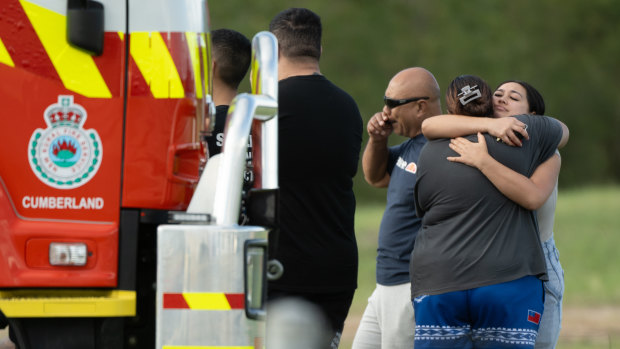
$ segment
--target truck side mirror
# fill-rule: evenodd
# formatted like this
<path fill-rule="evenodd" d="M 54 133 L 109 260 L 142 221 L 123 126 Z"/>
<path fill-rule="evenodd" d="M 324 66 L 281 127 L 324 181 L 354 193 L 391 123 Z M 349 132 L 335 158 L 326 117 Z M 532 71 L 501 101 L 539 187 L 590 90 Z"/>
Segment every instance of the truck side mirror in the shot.
<path fill-rule="evenodd" d="M 103 5 L 99 2 L 92 0 L 68 0 L 67 9 L 67 40 L 71 45 L 84 50 L 96 56 L 103 54 L 104 30 L 104 16 Z"/>

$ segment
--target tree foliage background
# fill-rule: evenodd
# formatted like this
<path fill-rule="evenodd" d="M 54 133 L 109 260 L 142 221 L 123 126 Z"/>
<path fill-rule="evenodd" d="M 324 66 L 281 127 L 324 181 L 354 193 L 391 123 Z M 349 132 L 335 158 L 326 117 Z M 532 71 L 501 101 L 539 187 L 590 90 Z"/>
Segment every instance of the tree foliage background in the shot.
<path fill-rule="evenodd" d="M 366 122 L 371 115 L 382 108 L 382 98 L 389 79 L 401 69 L 412 66 L 422 66 L 433 72 L 443 90 L 455 76 L 465 74 L 480 75 L 494 88 L 505 79 L 527 80 L 542 93 L 545 99 L 547 114 L 563 121 L 571 129 L 570 141 L 562 151 L 562 168 L 559 186 L 568 187 L 620 182 L 620 142 L 616 141 L 620 126 L 620 0 L 531 0 L 509 1 L 496 0 L 440 1 L 405 0 L 296 0 L 245 1 L 241 0 L 211 0 L 209 4 L 212 29 L 227 28 L 238 30 L 250 38 L 259 31 L 268 30 L 269 21 L 280 11 L 290 7 L 306 7 L 320 15 L 323 23 L 323 54 L 321 60 L 321 71 L 329 79 L 351 94 L 356 101 Z M 372 188 L 364 182 L 360 167 L 355 185 L 358 197 L 363 200 L 383 200 L 386 192 Z M 394 135 L 390 141 L 395 145 L 403 140 Z M 249 84 L 243 84 L 244 91 L 249 90 Z M 299 154 L 299 160 L 303 161 L 305 154 Z M 317 135 L 317 142 L 321 142 L 321 135 Z"/>

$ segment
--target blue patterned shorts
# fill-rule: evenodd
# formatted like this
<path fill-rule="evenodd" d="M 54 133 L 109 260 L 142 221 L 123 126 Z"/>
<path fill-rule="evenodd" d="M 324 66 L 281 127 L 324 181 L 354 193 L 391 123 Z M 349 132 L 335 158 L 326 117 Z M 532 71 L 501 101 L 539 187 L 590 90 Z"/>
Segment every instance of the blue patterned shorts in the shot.
<path fill-rule="evenodd" d="M 544 295 L 542 281 L 532 275 L 512 281 L 478 288 L 435 295 L 424 295 L 413 299 L 415 313 L 415 348 L 534 348 L 543 307 Z"/>

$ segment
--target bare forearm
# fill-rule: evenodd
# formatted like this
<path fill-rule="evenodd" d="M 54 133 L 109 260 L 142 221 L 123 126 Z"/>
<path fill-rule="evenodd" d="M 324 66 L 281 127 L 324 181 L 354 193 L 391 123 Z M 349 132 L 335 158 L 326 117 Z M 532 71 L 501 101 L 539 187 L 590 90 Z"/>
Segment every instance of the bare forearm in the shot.
<path fill-rule="evenodd" d="M 362 160 L 362 164 L 365 180 L 371 185 L 377 187 L 386 187 L 389 182 L 389 175 L 387 172 L 387 163 L 389 154 L 387 144 L 387 139 L 379 141 L 374 141 L 370 138 L 363 154 Z"/>
<path fill-rule="evenodd" d="M 511 146 L 522 146 L 521 138 L 525 139 L 529 139 L 525 124 L 514 117 L 506 118 L 475 117 L 459 115 L 448 115 L 450 114 L 432 117 L 425 120 L 422 125 L 422 130 L 424 134 L 428 139 L 444 138 L 453 138 L 478 133 L 487 133 L 501 140 L 505 143 Z"/>
<path fill-rule="evenodd" d="M 510 199 L 526 209 L 535 210 L 541 207 L 550 195 L 555 185 L 560 167 L 560 163 L 559 156 L 555 156 L 539 166 L 531 177 L 529 178 L 505 166 L 488 155 L 477 167 L 493 184 L 503 194 Z"/>
<path fill-rule="evenodd" d="M 422 132 L 427 139 L 447 138 L 451 138 L 488 131 L 488 123 L 490 118 L 480 117 L 471 117 L 459 115 L 448 115 L 440 115 L 428 118 L 422 123 Z"/>

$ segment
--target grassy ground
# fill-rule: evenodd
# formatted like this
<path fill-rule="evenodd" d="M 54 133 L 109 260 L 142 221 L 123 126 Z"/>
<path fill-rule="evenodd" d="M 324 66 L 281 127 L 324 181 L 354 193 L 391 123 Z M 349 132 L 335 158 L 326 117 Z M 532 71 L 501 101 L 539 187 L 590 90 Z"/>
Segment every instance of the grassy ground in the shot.
<path fill-rule="evenodd" d="M 561 254 L 561 262 L 565 271 L 566 288 L 564 302 L 565 310 L 559 348 L 579 349 L 608 348 L 620 347 L 620 274 L 617 270 L 620 264 L 620 185 L 567 190 L 560 190 L 555 223 L 555 237 L 557 246 Z M 360 261 L 358 288 L 351 308 L 340 348 L 349 349 L 360 317 L 365 309 L 367 299 L 375 285 L 375 265 L 377 234 L 384 204 L 359 204 L 356 216 L 356 230 L 358 242 Z"/>
<path fill-rule="evenodd" d="M 561 262 L 565 271 L 566 289 L 565 300 L 568 305 L 596 305 L 613 304 L 620 305 L 620 274 L 618 270 L 620 263 L 620 198 L 620 187 L 600 187 L 568 191 L 560 191 L 556 213 L 555 230 L 555 239 L 561 254 Z"/>

